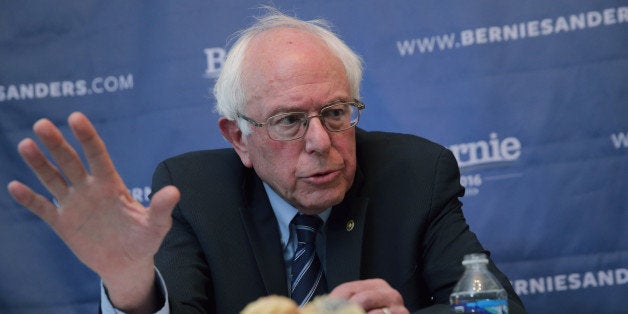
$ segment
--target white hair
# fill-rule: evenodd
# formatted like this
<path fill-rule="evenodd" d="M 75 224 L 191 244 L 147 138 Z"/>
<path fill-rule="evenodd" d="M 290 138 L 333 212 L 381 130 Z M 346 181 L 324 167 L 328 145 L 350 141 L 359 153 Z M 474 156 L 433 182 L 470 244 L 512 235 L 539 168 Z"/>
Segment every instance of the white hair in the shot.
<path fill-rule="evenodd" d="M 222 116 L 230 120 L 237 120 L 237 114 L 241 113 L 247 100 L 247 95 L 243 83 L 243 62 L 251 40 L 256 36 L 268 30 L 279 28 L 293 28 L 307 31 L 323 40 L 334 54 L 341 60 L 344 66 L 350 86 L 350 90 L 353 98 L 359 99 L 359 90 L 362 77 L 362 59 L 354 52 L 335 34 L 331 30 L 330 24 L 324 20 L 320 19 L 305 21 L 286 15 L 273 8 L 265 7 L 267 14 L 257 18 L 257 22 L 248 28 L 236 33 L 237 39 L 228 53 L 214 88 L 214 95 L 216 99 L 216 110 Z M 239 128 L 246 135 L 251 133 L 250 125 L 240 119 L 238 123 Z"/>

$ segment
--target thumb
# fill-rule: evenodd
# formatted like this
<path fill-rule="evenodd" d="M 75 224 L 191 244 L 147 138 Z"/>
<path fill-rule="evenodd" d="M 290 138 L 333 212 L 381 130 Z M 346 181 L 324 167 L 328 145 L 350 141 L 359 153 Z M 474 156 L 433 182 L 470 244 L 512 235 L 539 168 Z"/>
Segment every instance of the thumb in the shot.
<path fill-rule="evenodd" d="M 152 223 L 157 226 L 164 227 L 168 231 L 172 223 L 171 214 L 173 209 L 180 199 L 180 192 L 175 186 L 170 185 L 161 189 L 153 195 L 149 206 Z"/>

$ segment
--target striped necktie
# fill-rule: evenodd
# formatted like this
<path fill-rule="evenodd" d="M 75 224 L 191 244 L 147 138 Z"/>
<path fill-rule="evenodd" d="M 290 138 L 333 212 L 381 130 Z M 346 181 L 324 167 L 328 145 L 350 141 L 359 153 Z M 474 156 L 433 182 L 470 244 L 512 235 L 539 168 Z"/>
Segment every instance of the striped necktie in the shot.
<path fill-rule="evenodd" d="M 325 293 L 326 287 L 326 281 L 320 261 L 316 253 L 316 247 L 315 242 L 317 233 L 323 223 L 321 219 L 315 215 L 307 215 L 297 214 L 291 222 L 295 226 L 298 243 L 291 268 L 291 298 L 301 306 L 307 303 L 315 296 Z"/>

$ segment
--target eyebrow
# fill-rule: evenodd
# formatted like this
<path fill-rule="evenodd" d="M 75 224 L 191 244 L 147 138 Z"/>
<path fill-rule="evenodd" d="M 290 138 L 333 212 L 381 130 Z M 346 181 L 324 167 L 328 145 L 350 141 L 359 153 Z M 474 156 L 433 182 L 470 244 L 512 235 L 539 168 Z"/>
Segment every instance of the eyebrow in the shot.
<path fill-rule="evenodd" d="M 288 113 L 299 113 L 308 112 L 294 106 L 281 106 L 270 112 L 270 114 L 264 119 L 268 119 L 268 118 L 279 114 Z M 348 98 L 352 100 L 347 100 L 347 98 L 343 97 L 339 97 L 335 99 L 326 103 L 318 108 L 317 112 L 321 110 L 323 108 L 332 104 L 350 102 L 354 100 L 350 98 Z"/>

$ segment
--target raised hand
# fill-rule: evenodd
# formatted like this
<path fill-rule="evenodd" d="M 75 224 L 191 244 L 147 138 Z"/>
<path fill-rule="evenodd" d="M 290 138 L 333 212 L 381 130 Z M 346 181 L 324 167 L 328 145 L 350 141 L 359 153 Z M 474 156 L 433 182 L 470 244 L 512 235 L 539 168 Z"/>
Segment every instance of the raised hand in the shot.
<path fill-rule="evenodd" d="M 16 201 L 33 212 L 49 224 L 80 260 L 97 273 L 103 280 L 114 305 L 120 309 L 137 310 L 152 306 L 154 275 L 153 257 L 172 223 L 170 213 L 179 199 L 179 190 L 169 185 L 155 194 L 149 207 L 145 207 L 131 196 L 108 155 L 105 145 L 88 119 L 82 113 L 72 113 L 67 120 L 82 148 L 89 166 L 89 172 L 84 166 L 75 150 L 71 147 L 57 128 L 48 119 L 41 119 L 34 124 L 34 132 L 51 154 L 58 167 L 48 160 L 34 141 L 28 138 L 21 141 L 18 146 L 18 152 L 50 193 L 58 200 L 58 208 L 49 200 L 20 182 L 13 181 L 8 184 L 8 191 Z"/>

